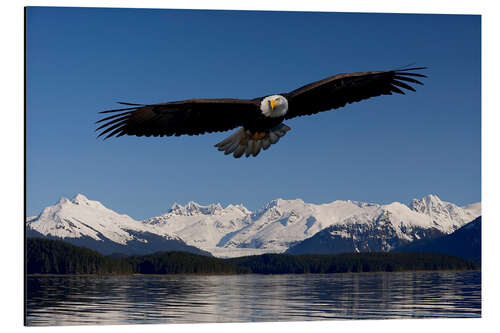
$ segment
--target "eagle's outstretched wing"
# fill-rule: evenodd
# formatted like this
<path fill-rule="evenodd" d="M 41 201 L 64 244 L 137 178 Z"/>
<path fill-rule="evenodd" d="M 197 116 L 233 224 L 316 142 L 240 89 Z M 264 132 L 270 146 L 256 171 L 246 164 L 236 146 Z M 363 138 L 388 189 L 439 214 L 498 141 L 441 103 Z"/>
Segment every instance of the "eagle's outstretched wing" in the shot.
<path fill-rule="evenodd" d="M 105 138 L 124 135 L 147 136 L 161 136 L 196 135 L 205 133 L 229 130 L 242 125 L 246 122 L 260 116 L 259 100 L 223 99 L 192 99 L 181 101 L 150 105 L 142 105 L 127 103 L 121 103 L 132 107 L 105 111 L 100 113 L 114 113 L 96 122 L 103 124 L 95 130 L 100 132 L 98 136 L 106 135 Z"/>
<path fill-rule="evenodd" d="M 423 74 L 413 72 L 424 69 L 426 67 L 415 67 L 396 70 L 339 74 L 309 84 L 283 95 L 287 98 L 289 105 L 289 109 L 285 117 L 287 119 L 293 118 L 299 116 L 315 114 L 316 113 L 342 107 L 349 103 L 357 102 L 362 100 L 381 95 L 389 95 L 393 93 L 404 94 L 404 89 L 415 91 L 409 84 L 423 84 L 413 77 L 427 77 Z"/>

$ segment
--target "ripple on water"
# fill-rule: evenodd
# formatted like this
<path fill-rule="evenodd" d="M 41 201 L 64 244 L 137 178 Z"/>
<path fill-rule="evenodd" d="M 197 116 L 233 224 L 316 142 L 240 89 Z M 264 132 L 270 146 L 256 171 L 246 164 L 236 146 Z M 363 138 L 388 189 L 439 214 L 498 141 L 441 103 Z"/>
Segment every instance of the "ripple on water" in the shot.
<path fill-rule="evenodd" d="M 379 319 L 402 318 L 457 317 L 481 317 L 481 272 L 410 272 L 406 273 L 389 273 L 301 275 L 159 276 L 109 276 L 105 277 L 79 276 L 28 276 L 27 281 L 27 324 L 31 326 L 105 324 L 229 322 L 322 320 L 331 319 Z"/>

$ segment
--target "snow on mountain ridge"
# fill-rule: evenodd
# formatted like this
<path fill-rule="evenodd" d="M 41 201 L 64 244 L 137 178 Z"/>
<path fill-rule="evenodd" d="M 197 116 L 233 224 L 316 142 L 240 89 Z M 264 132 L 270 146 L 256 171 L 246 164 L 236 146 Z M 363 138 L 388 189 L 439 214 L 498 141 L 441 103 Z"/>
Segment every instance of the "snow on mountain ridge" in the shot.
<path fill-rule="evenodd" d="M 423 233 L 416 230 L 435 230 L 444 234 L 451 233 L 459 227 L 475 218 L 480 211 L 472 212 L 447 202 L 443 202 L 436 196 L 430 195 L 415 203 L 416 209 L 412 209 L 408 206 L 395 202 L 385 205 L 338 200 L 328 203 L 319 205 L 306 203 L 301 200 L 286 200 L 280 199 L 272 201 L 256 212 L 245 218 L 248 223 L 246 227 L 225 238 L 225 243 L 219 243 L 219 247 L 234 248 L 266 248 L 274 252 L 280 252 L 286 250 L 290 245 L 309 237 L 326 228 L 335 225 L 337 229 L 345 229 L 338 234 L 347 235 L 345 230 L 351 230 L 349 234 L 354 238 L 353 229 L 374 230 L 385 230 L 398 238 L 409 241 Z M 425 207 L 431 209 L 418 211 L 417 202 L 422 202 Z"/>
<path fill-rule="evenodd" d="M 39 216 L 28 220 L 26 226 L 44 235 L 52 235 L 58 237 L 90 237 L 98 241 L 104 237 L 121 244 L 127 244 L 130 240 L 141 241 L 139 233 L 149 233 L 165 238 L 178 239 L 218 256 L 228 256 L 258 254 L 266 252 L 282 252 L 292 245 L 314 235 L 320 231 L 329 227 L 336 236 L 355 239 L 370 231 L 373 237 L 383 237 L 387 234 L 402 240 L 409 241 L 430 234 L 421 230 L 435 231 L 446 234 L 452 232 L 481 214 L 481 202 L 462 207 L 440 200 L 436 195 L 429 195 L 419 199 L 413 199 L 408 206 L 397 202 L 384 205 L 347 200 L 337 200 L 329 203 L 319 204 L 306 203 L 302 199 L 286 200 L 280 198 L 271 201 L 253 213 L 242 205 L 229 205 L 224 208 L 218 203 L 204 206 L 192 201 L 184 206 L 176 203 L 165 214 L 139 222 L 126 215 L 119 214 L 103 206 L 100 202 L 87 199 L 83 194 L 77 194 L 73 199 L 61 198 L 56 205 L 45 208 Z M 388 244 L 384 249 L 391 248 Z"/>
<path fill-rule="evenodd" d="M 204 215 L 210 215 L 223 214 L 227 210 L 238 209 L 245 213 L 251 213 L 248 209 L 242 205 L 229 205 L 225 208 L 222 207 L 220 203 L 216 203 L 204 206 L 197 203 L 193 201 L 189 201 L 185 206 L 183 206 L 177 203 L 173 204 L 168 212 L 162 215 L 163 216 L 171 215 L 184 216 L 192 216 L 201 214 Z"/>
<path fill-rule="evenodd" d="M 27 228 L 46 236 L 48 235 L 64 239 L 69 238 L 89 237 L 100 242 L 105 238 L 120 244 L 125 244 L 136 237 L 128 231 L 157 233 L 153 226 L 148 226 L 141 222 L 134 220 L 128 215 L 116 213 L 112 210 L 107 208 L 98 201 L 88 200 L 83 194 L 78 194 L 70 200 L 63 197 L 54 205 L 46 207 L 39 216 L 28 221 Z M 177 237 L 169 235 L 164 235 L 165 238 L 175 239 Z"/>
<path fill-rule="evenodd" d="M 145 225 L 154 225 L 159 232 L 173 234 L 179 236 L 182 240 L 187 239 L 186 243 L 204 249 L 215 248 L 222 238 L 233 232 L 242 228 L 246 225 L 244 218 L 252 213 L 242 205 L 229 205 L 224 209 L 219 203 L 206 206 L 191 201 L 187 205 L 183 206 L 175 203 L 168 212 L 162 215 L 144 220 Z"/>
<path fill-rule="evenodd" d="M 451 203 L 442 201 L 437 195 L 430 194 L 420 199 L 413 199 L 409 206 L 411 210 L 421 213 L 429 217 L 429 220 L 434 224 L 448 224 L 447 233 L 451 233 L 463 225 L 463 221 L 467 222 L 471 221 L 480 215 L 480 203 L 477 203 L 461 207 Z M 450 221 L 454 221 L 458 223 L 450 223 Z"/>

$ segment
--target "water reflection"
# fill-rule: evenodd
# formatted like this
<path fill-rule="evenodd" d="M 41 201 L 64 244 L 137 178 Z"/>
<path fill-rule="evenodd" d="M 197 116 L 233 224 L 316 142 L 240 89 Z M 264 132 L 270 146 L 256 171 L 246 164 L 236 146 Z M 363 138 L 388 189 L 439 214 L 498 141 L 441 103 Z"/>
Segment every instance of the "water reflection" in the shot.
<path fill-rule="evenodd" d="M 226 322 L 314 320 L 331 319 L 375 319 L 425 317 L 481 317 L 481 277 L 479 272 L 413 272 L 401 273 L 336 274 L 322 275 L 278 275 L 182 276 L 111 276 L 105 277 L 79 276 L 61 277 L 27 277 L 27 325 L 67 325 L 90 324 Z"/>

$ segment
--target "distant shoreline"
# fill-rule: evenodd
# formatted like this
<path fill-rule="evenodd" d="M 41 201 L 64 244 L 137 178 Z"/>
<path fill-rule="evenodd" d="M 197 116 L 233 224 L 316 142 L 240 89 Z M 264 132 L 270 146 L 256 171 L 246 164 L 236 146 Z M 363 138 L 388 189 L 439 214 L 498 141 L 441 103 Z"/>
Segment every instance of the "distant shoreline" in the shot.
<path fill-rule="evenodd" d="M 148 277 L 149 276 L 153 277 L 174 276 L 222 276 L 251 275 L 270 276 L 293 275 L 330 275 L 334 274 L 338 275 L 345 274 L 392 274 L 403 273 L 448 272 L 481 272 L 481 269 L 477 269 L 467 270 L 469 269 L 446 270 L 437 269 L 435 270 L 417 270 L 395 271 L 390 272 L 386 271 L 362 272 L 344 272 L 322 273 L 280 273 L 276 274 L 266 273 L 185 273 L 175 274 L 171 273 L 161 274 L 148 274 L 134 273 L 128 274 L 124 273 L 120 274 L 119 273 L 101 274 L 59 274 L 49 273 L 45 274 L 41 273 L 26 274 L 27 277 L 101 277 L 124 276 Z"/>

